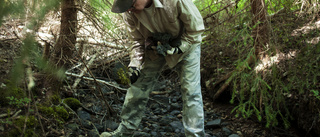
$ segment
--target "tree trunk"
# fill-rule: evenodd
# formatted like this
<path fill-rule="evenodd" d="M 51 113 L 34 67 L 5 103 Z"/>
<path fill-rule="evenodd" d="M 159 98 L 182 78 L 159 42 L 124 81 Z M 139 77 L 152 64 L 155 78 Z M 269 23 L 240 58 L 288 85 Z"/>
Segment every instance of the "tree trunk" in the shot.
<path fill-rule="evenodd" d="M 59 67 L 63 67 L 67 68 L 70 64 L 71 63 L 67 63 L 72 56 L 72 54 L 75 48 L 77 29 L 76 31 L 77 25 L 77 9 L 75 4 L 76 0 L 62 0 L 61 9 L 62 12 L 61 19 L 60 34 L 57 42 L 54 48 L 54 61 L 57 65 Z"/>
<path fill-rule="evenodd" d="M 268 45 L 269 41 L 267 14 L 265 2 L 264 0 L 251 0 L 251 6 L 252 10 L 253 18 L 252 22 L 253 24 L 252 36 L 254 40 L 255 56 L 256 54 L 257 59 L 261 59 L 266 55 L 265 50 Z"/>
<path fill-rule="evenodd" d="M 75 51 L 76 38 L 77 30 L 77 15 L 76 0 L 62 0 L 61 7 L 61 19 L 60 32 L 59 37 L 55 46 L 54 47 L 53 55 L 51 61 L 59 68 L 67 68 L 71 65 L 70 60 L 71 59 L 73 55 L 73 51 Z M 49 91 L 46 95 L 46 97 L 49 97 L 60 89 L 61 81 L 54 77 L 49 77 L 51 78 L 47 78 L 46 82 L 49 86 L 50 87 Z"/>

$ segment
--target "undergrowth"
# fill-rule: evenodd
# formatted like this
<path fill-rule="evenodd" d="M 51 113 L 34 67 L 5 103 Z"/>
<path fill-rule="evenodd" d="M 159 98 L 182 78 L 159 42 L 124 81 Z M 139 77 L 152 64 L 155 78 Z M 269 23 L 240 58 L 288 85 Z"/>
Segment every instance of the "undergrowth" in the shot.
<path fill-rule="evenodd" d="M 245 118 L 250 118 L 254 117 L 265 124 L 267 128 L 274 127 L 283 127 L 287 129 L 291 126 L 291 121 L 295 119 L 292 114 L 292 100 L 295 100 L 296 104 L 307 102 L 308 106 L 305 106 L 311 108 L 319 113 L 319 107 L 314 102 L 320 100 L 319 92 L 320 86 L 319 82 L 320 76 L 320 56 L 318 56 L 320 52 L 320 43 L 315 45 L 309 44 L 304 41 L 300 41 L 300 43 L 304 43 L 303 47 L 296 49 L 290 49 L 292 50 L 296 50 L 297 54 L 290 59 L 283 58 L 279 63 L 275 63 L 270 67 L 260 72 L 258 72 L 247 65 L 245 70 L 235 74 L 232 87 L 233 87 L 231 103 L 237 102 L 238 104 L 233 110 L 236 114 L 236 116 L 241 116 Z M 243 63 L 247 62 L 246 60 L 238 62 L 238 66 L 243 66 Z M 294 46 L 288 45 L 282 49 L 287 50 L 291 47 L 296 47 Z M 295 39 L 287 34 L 287 39 Z M 299 40 L 309 39 L 306 36 L 305 38 Z M 299 112 L 303 114 L 308 112 Z M 284 35 L 280 38 L 283 39 Z"/>

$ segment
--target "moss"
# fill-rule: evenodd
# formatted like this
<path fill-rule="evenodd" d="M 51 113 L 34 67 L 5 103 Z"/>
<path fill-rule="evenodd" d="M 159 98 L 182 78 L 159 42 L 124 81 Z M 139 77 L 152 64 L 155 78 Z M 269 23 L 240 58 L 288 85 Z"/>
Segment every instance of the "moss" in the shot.
<path fill-rule="evenodd" d="M 58 117 L 59 117 L 66 121 L 69 117 L 69 114 L 67 110 L 62 106 L 58 106 L 54 107 L 56 113 Z"/>
<path fill-rule="evenodd" d="M 124 85 L 129 85 L 130 81 L 130 80 L 127 76 L 126 72 L 128 71 L 123 69 L 125 68 L 121 68 L 119 69 L 118 69 L 117 73 L 119 80 L 120 78 L 120 83 Z"/>
<path fill-rule="evenodd" d="M 66 121 L 69 117 L 69 112 L 62 106 L 47 107 L 45 106 L 38 106 L 38 108 L 39 112 L 47 116 L 48 117 L 52 117 L 57 119 L 55 120 L 61 120 Z"/>
<path fill-rule="evenodd" d="M 54 112 L 55 113 L 53 108 L 52 107 L 38 106 L 38 108 L 39 112 L 47 116 L 54 116 Z"/>
<path fill-rule="evenodd" d="M 51 99 L 50 99 L 53 104 L 56 105 L 60 104 L 61 100 L 62 99 L 58 96 L 60 95 L 55 95 L 51 96 Z"/>
<path fill-rule="evenodd" d="M 21 131 L 22 133 L 21 129 L 13 128 L 8 131 L 7 135 L 4 136 L 10 137 L 14 137 L 21 136 Z"/>
<path fill-rule="evenodd" d="M 26 128 L 24 132 L 24 137 L 36 137 L 38 136 L 35 132 L 34 130 L 37 125 L 38 127 L 38 120 L 33 116 L 28 116 L 26 121 L 25 122 L 26 116 L 21 116 L 20 118 L 13 120 L 13 124 L 15 125 L 15 128 L 10 129 L 7 133 L 6 136 L 11 137 L 21 136 L 21 135 L 23 131 L 24 125 L 26 125 Z"/>
<path fill-rule="evenodd" d="M 13 122 L 16 126 L 21 128 L 21 130 L 24 126 L 25 123 L 27 128 L 33 128 L 31 127 L 37 126 L 38 122 L 36 118 L 33 116 L 28 116 L 26 123 L 25 122 L 26 116 L 21 116 L 21 117 L 13 121 Z"/>
<path fill-rule="evenodd" d="M 22 132 L 22 129 L 12 128 L 14 129 L 10 129 L 6 136 L 9 137 L 14 137 L 21 136 Z M 26 137 L 37 137 L 39 136 L 35 133 L 34 129 L 29 128 L 31 129 L 26 129 L 23 136 Z"/>
<path fill-rule="evenodd" d="M 64 99 L 63 103 L 67 104 L 71 109 L 76 110 L 81 106 L 81 104 L 79 100 L 74 98 L 68 98 Z"/>
<path fill-rule="evenodd" d="M 19 99 L 26 97 L 26 93 L 20 88 L 16 86 L 12 86 L 11 82 L 8 80 L 5 81 L 6 85 L 8 85 L 6 89 L 1 89 L 0 96 L 0 104 L 1 106 L 5 106 L 8 105 L 9 101 L 7 97 L 13 97 Z"/>

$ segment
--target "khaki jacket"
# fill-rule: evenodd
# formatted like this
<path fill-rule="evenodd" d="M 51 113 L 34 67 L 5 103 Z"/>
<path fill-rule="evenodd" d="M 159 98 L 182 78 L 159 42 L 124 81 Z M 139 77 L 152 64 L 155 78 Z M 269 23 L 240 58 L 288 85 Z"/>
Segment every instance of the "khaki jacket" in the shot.
<path fill-rule="evenodd" d="M 127 25 L 129 34 L 129 38 L 133 43 L 130 56 L 131 60 L 129 66 L 134 67 L 143 68 L 143 63 L 145 58 L 147 57 L 153 60 L 157 59 L 160 55 L 158 55 L 155 51 L 151 50 L 147 50 L 145 46 L 145 40 L 153 34 L 157 32 L 162 33 L 170 33 L 174 37 L 181 37 L 181 46 L 179 47 L 184 54 L 168 55 L 165 58 L 167 63 L 169 67 L 173 67 L 190 51 L 195 47 L 200 45 L 202 40 L 201 35 L 203 33 L 204 29 L 203 19 L 199 11 L 192 1 L 193 0 L 153 0 L 153 4 L 139 13 L 125 12 L 124 16 L 124 20 Z"/>

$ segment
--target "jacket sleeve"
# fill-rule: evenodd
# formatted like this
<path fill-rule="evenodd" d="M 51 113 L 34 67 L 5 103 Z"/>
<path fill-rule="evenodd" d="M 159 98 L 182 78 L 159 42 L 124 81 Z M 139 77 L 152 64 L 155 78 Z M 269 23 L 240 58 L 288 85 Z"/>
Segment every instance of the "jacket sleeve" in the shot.
<path fill-rule="evenodd" d="M 205 28 L 204 29 L 203 19 L 199 11 L 192 1 L 193 0 L 178 0 L 177 7 L 177 9 L 179 13 L 179 18 L 182 22 L 184 26 L 184 31 L 181 36 L 181 46 L 178 48 L 180 48 L 182 52 L 188 51 L 191 47 L 191 45 L 193 45 L 197 43 L 201 43 L 202 37 L 201 39 L 201 34 L 202 34 Z"/>
<path fill-rule="evenodd" d="M 130 41 L 132 42 L 132 46 L 130 48 L 130 62 L 129 67 L 136 67 L 140 69 L 144 60 L 144 53 L 145 55 L 144 49 L 145 51 L 144 44 L 145 41 L 143 35 L 136 29 L 135 24 L 136 24 L 133 16 L 130 15 L 130 13 L 125 13 L 124 16 L 124 22 L 126 23 L 129 36 L 128 36 Z"/>

